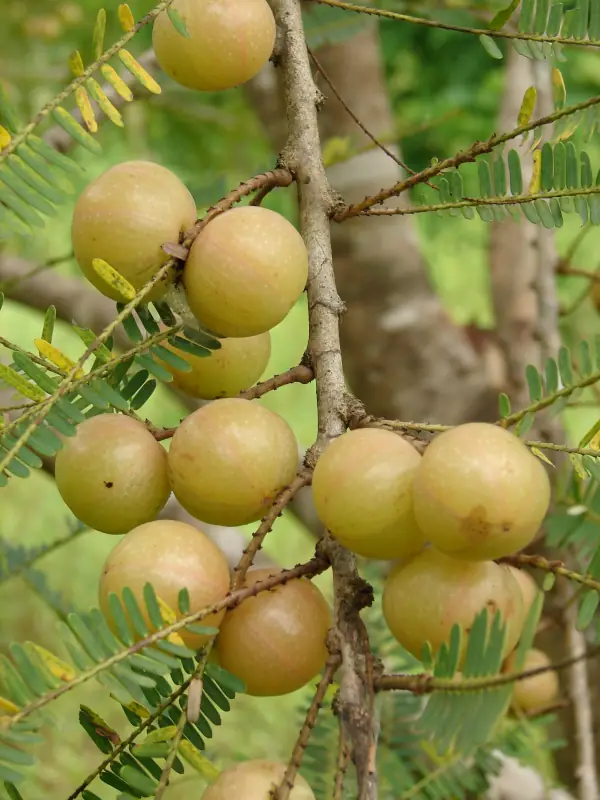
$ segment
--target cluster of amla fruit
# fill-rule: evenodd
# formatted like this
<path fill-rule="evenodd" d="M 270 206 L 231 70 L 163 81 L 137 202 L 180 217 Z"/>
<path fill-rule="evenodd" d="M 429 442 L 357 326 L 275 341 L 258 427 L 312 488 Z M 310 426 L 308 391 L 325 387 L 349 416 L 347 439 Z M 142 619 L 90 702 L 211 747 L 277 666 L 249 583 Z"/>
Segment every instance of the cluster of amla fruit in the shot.
<path fill-rule="evenodd" d="M 504 654 L 507 658 L 515 649 L 538 588 L 532 578 L 522 571 L 493 561 L 522 549 L 532 541 L 546 514 L 550 500 L 550 483 L 544 466 L 518 438 L 497 425 L 470 422 L 438 434 L 421 455 L 409 442 L 388 429 L 367 428 L 348 431 L 331 444 L 316 464 L 312 485 L 317 514 L 335 538 L 352 551 L 367 558 L 398 561 L 387 578 L 382 597 L 383 615 L 392 634 L 407 651 L 420 659 L 427 641 L 434 656 L 448 639 L 455 623 L 463 629 L 459 665 L 463 662 L 473 621 L 484 608 L 493 616 L 499 610 L 506 627 Z M 512 701 L 523 709 L 534 695 L 535 678 L 520 682 Z M 545 699 L 549 704 L 556 695 L 556 675 L 540 676 L 546 687 Z M 539 656 L 532 650 L 526 668 Z"/>

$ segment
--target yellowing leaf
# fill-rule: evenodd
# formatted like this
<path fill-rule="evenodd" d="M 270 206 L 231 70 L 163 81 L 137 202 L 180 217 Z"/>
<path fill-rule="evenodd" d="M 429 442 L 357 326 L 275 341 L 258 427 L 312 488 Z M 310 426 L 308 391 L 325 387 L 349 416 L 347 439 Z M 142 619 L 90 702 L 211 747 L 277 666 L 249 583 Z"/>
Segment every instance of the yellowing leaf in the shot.
<path fill-rule="evenodd" d="M 537 93 L 535 86 L 531 86 L 525 92 L 519 112 L 517 122 L 518 127 L 526 124 L 530 121 L 535 105 Z"/>
<path fill-rule="evenodd" d="M 118 292 L 125 302 L 133 300 L 136 295 L 136 291 L 134 287 L 109 264 L 105 261 L 101 259 L 93 259 L 92 264 L 93 269 L 100 278 L 117 292 Z"/>
<path fill-rule="evenodd" d="M 552 70 L 551 80 L 552 82 L 554 105 L 556 109 L 562 109 L 566 101 L 566 89 L 563 77 L 561 71 L 556 66 Z"/>
<path fill-rule="evenodd" d="M 531 447 L 531 452 L 538 458 L 547 464 L 554 468 L 555 466 L 553 463 L 542 451 L 535 447 Z"/>
<path fill-rule="evenodd" d="M 118 10 L 118 16 L 122 29 L 126 32 L 132 31 L 135 26 L 135 20 L 130 8 L 128 4 L 120 4 Z"/>
<path fill-rule="evenodd" d="M 46 399 L 46 394 L 38 387 L 27 380 L 21 375 L 5 365 L 0 364 L 0 379 L 14 388 L 22 395 L 37 402 L 42 401 Z"/>
<path fill-rule="evenodd" d="M 536 194 L 540 192 L 541 182 L 541 150 L 538 149 L 533 152 L 533 171 L 529 186 L 529 194 Z"/>
<path fill-rule="evenodd" d="M 69 56 L 69 66 L 72 73 L 77 77 L 81 76 L 84 71 L 84 66 L 83 61 L 81 55 L 79 51 L 76 51 Z"/>
<path fill-rule="evenodd" d="M 173 624 L 177 621 L 177 616 L 174 610 L 163 600 L 157 596 L 157 600 L 163 621 L 166 626 Z M 174 644 L 185 646 L 185 644 L 179 633 L 175 632 L 167 636 L 167 640 Z"/>
<path fill-rule="evenodd" d="M 140 83 L 149 91 L 154 94 L 161 94 L 162 90 L 160 86 L 156 81 L 143 67 L 134 57 L 133 55 L 126 50 L 120 50 L 118 55 L 123 64 Z"/>
<path fill-rule="evenodd" d="M 98 13 L 93 34 L 93 43 L 95 58 L 97 59 L 102 55 L 104 44 L 104 39 L 106 28 L 106 12 L 103 8 L 98 11 Z"/>
<path fill-rule="evenodd" d="M 75 363 L 52 344 L 40 338 L 33 341 L 41 355 L 64 372 L 69 372 L 75 367 Z M 83 370 L 79 369 L 74 377 L 79 378 L 84 376 Z"/>
<path fill-rule="evenodd" d="M 84 87 L 82 85 L 76 89 L 75 96 L 76 102 L 86 126 L 91 133 L 96 133 L 98 129 L 98 126 L 88 93 Z"/>
<path fill-rule="evenodd" d="M 8 130 L 2 126 L 0 126 L 0 151 L 6 147 L 10 144 L 12 137 Z"/>
<path fill-rule="evenodd" d="M 577 474 L 582 480 L 586 480 L 589 478 L 589 474 L 587 472 L 583 467 L 582 462 L 582 457 L 578 454 L 569 454 L 569 458 L 574 469 Z"/>
<path fill-rule="evenodd" d="M 131 90 L 115 70 L 112 66 L 104 64 L 101 68 L 101 72 L 104 78 L 121 97 L 123 99 L 127 102 L 131 102 L 133 99 L 133 94 Z"/>
<path fill-rule="evenodd" d="M 147 719 L 150 715 L 149 711 L 142 705 L 134 700 L 132 700 L 128 703 L 122 705 L 128 710 L 142 719 Z M 114 695 L 110 694 L 112 698 L 115 699 Z"/>
<path fill-rule="evenodd" d="M 53 653 L 34 643 L 30 643 L 30 647 L 35 651 L 51 674 L 60 680 L 66 682 L 72 680 L 77 676 L 77 672 L 71 665 L 57 657 Z"/>
<path fill-rule="evenodd" d="M 194 769 L 211 782 L 215 780 L 222 772 L 206 757 L 187 739 L 182 739 L 179 746 L 178 751 L 181 755 Z"/>
<path fill-rule="evenodd" d="M 581 122 L 581 118 L 579 114 L 576 114 L 570 119 L 569 124 L 564 127 L 553 139 L 557 142 L 564 141 L 568 140 L 575 132 L 579 126 Z"/>
<path fill-rule="evenodd" d="M 101 110 L 111 122 L 119 127 L 124 127 L 123 119 L 120 113 L 108 98 L 100 85 L 95 79 L 91 78 L 87 80 L 86 85 L 92 97 L 98 104 Z"/>
<path fill-rule="evenodd" d="M 169 741 L 173 739 L 177 732 L 177 726 L 175 725 L 159 728 L 150 732 L 146 737 L 143 744 L 159 743 L 160 742 Z"/>
<path fill-rule="evenodd" d="M 0 696 L 0 714 L 5 715 L 13 715 L 17 713 L 20 709 L 18 706 L 8 699 Z"/>

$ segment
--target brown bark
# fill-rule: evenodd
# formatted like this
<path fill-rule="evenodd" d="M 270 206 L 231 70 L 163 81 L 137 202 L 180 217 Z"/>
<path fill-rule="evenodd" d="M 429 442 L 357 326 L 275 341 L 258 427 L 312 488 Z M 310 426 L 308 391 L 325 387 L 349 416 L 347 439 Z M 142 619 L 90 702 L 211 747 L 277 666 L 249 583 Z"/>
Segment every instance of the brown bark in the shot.
<path fill-rule="evenodd" d="M 429 283 L 420 253 L 413 220 L 394 216 L 386 219 L 352 220 L 331 228 L 338 290 L 348 309 L 341 322 L 341 337 L 347 381 L 370 413 L 402 419 L 438 420 L 451 423 L 468 419 L 493 418 L 497 402 L 490 391 L 484 362 L 475 351 L 466 334 L 453 324 Z M 361 33 L 341 43 L 323 47 L 315 54 L 345 101 L 375 136 L 381 137 L 393 131 L 393 120 L 383 74 L 377 28 L 370 23 Z M 400 167 L 377 148 L 327 170 L 331 185 L 350 202 L 398 180 Z M 370 142 L 318 75 L 317 82 L 327 99 L 318 116 L 323 142 L 330 136 L 349 136 L 358 148 Z M 281 143 L 281 116 L 273 111 L 274 93 L 268 70 L 261 83 L 255 81 L 247 90 L 275 147 Z M 267 83 L 271 89 L 266 97 L 263 90 Z"/>

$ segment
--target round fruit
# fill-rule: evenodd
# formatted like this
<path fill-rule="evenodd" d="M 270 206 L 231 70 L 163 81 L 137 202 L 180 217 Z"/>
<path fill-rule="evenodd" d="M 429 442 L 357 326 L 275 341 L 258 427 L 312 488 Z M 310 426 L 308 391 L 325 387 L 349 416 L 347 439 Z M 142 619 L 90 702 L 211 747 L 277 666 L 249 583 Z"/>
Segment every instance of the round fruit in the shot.
<path fill-rule="evenodd" d="M 304 686 L 322 670 L 327 658 L 326 637 L 331 624 L 331 614 L 328 604 L 318 588 L 307 579 L 295 579 L 242 601 L 238 606 L 227 613 L 221 625 L 217 646 L 221 665 L 245 683 L 248 694 L 256 696 L 273 696 L 287 694 Z M 250 586 L 276 573 L 277 569 L 253 569 L 246 577 L 245 586 Z"/>
<path fill-rule="evenodd" d="M 557 674 L 554 670 L 548 670 L 542 673 L 520 680 L 515 681 L 511 705 L 524 711 L 544 709 L 556 701 L 559 691 L 559 682 Z M 537 649 L 530 649 L 526 656 L 522 672 L 551 665 L 551 661 L 545 653 Z M 504 672 L 514 672 L 514 653 L 505 663 Z"/>
<path fill-rule="evenodd" d="M 193 516 L 207 523 L 228 526 L 242 525 L 260 519 L 280 492 L 293 480 L 298 468 L 298 446 L 292 430 L 283 418 L 262 406 L 245 399 L 229 398 L 213 402 L 195 411 L 182 422 L 172 439 L 168 459 L 169 477 L 173 492 L 183 507 Z"/>
<path fill-rule="evenodd" d="M 279 786 L 283 780 L 287 765 L 265 760 L 253 760 L 239 763 L 222 772 L 213 784 L 208 787 L 202 796 L 202 800 L 258 800 L 268 800 L 270 791 L 275 786 Z M 296 775 L 293 787 L 289 795 L 290 800 L 315 800 L 315 796 L 305 779 L 300 775 Z"/>
<path fill-rule="evenodd" d="M 222 336 L 231 337 L 246 337 L 264 333 L 282 321 L 297 301 L 305 287 L 308 274 L 308 254 L 302 238 L 294 226 L 278 213 L 261 207 L 245 206 L 227 211 L 214 218 L 201 232 L 192 245 L 184 270 L 183 279 L 191 311 L 206 328 Z"/>
<path fill-rule="evenodd" d="M 416 657 L 420 659 L 424 642 L 429 641 L 435 655 L 444 642 L 448 642 L 453 624 L 459 624 L 464 630 L 459 666 L 466 652 L 469 631 L 477 614 L 487 607 L 490 617 L 497 611 L 501 612 L 503 622 L 508 625 L 504 651 L 505 656 L 512 651 L 521 633 L 522 617 L 522 596 L 515 579 L 506 567 L 490 562 L 459 561 L 430 548 L 415 556 L 410 561 L 395 568 L 386 579 L 382 601 L 384 618 L 392 633 L 402 646 Z"/>
<path fill-rule="evenodd" d="M 75 206 L 72 224 L 72 240 L 75 257 L 87 279 L 103 294 L 115 300 L 122 300 L 121 296 L 98 276 L 91 265 L 96 258 L 106 261 L 139 291 L 170 257 L 160 249 L 163 244 L 179 241 L 180 233 L 192 226 L 196 219 L 196 207 L 193 197 L 177 176 L 159 164 L 145 161 L 131 161 L 114 166 L 91 183 L 80 196 Z M 145 302 L 163 296 L 170 279 L 165 277 L 145 298 Z"/>
<path fill-rule="evenodd" d="M 523 570 L 509 565 L 508 568 L 518 583 L 520 587 L 523 597 L 523 606 L 524 622 L 527 617 L 533 604 L 539 594 L 540 589 L 531 575 Z"/>
<path fill-rule="evenodd" d="M 181 85 L 201 91 L 213 91 L 230 89 L 246 82 L 255 76 L 268 61 L 274 49 L 276 30 L 274 17 L 266 0 L 174 0 L 171 6 L 185 23 L 189 37 L 182 36 L 175 28 L 165 11 L 157 17 L 153 29 L 153 44 L 158 62 L 164 72 Z"/>
<path fill-rule="evenodd" d="M 385 559 L 403 558 L 421 549 L 426 541 L 414 518 L 412 498 L 412 481 L 422 458 L 406 440 L 389 431 L 371 428 L 349 431 L 333 441 L 318 461 L 314 472 L 312 485 L 314 502 L 321 521 L 340 542 L 353 552 L 370 558 Z"/>
<path fill-rule="evenodd" d="M 108 620 L 112 619 L 109 608 L 109 594 L 116 593 L 120 599 L 123 588 L 130 587 L 150 627 L 150 621 L 145 611 L 143 592 L 145 584 L 150 583 L 160 601 L 164 603 L 181 619 L 178 600 L 180 589 L 188 588 L 190 600 L 190 613 L 222 600 L 228 592 L 230 584 L 230 572 L 225 556 L 208 536 L 193 526 L 177 521 L 159 520 L 139 526 L 126 535 L 109 554 L 101 576 L 99 591 L 100 607 Z M 179 634 L 185 643 L 194 650 L 201 647 L 208 637 L 179 630 Z M 214 627 L 219 625 L 225 612 L 221 611 L 201 619 L 198 624 Z"/>
<path fill-rule="evenodd" d="M 414 507 L 417 523 L 435 547 L 458 558 L 478 560 L 492 559 L 507 555 L 526 546 L 538 530 L 550 503 L 550 482 L 542 464 L 517 437 L 500 427 L 485 423 L 469 423 L 449 430 L 436 437 L 427 448 L 413 484 Z"/>
<path fill-rule="evenodd" d="M 56 456 L 55 467 L 56 485 L 64 501 L 77 518 L 93 529 L 112 534 L 123 534 L 140 524 L 154 519 L 167 502 L 171 491 L 167 475 L 167 454 L 142 423 L 123 415 L 109 413 L 91 417 L 78 426 L 74 437 L 64 439 L 63 447 Z"/>
<path fill-rule="evenodd" d="M 225 397 L 234 397 L 255 384 L 261 377 L 269 361 L 271 350 L 271 333 L 267 332 L 256 336 L 245 338 L 222 339 L 220 350 L 211 351 L 208 357 L 201 357 L 181 352 L 165 341 L 161 345 L 189 363 L 191 367 L 191 371 L 183 371 L 175 368 L 165 362 L 161 362 L 173 376 L 173 385 L 190 396 L 207 400 Z"/>

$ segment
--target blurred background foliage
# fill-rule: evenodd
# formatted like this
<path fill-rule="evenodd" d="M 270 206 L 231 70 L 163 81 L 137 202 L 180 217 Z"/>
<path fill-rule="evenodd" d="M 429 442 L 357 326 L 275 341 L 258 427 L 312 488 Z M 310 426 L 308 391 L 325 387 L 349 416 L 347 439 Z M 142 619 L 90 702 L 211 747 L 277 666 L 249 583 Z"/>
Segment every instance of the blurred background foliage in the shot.
<path fill-rule="evenodd" d="M 130 159 L 154 159 L 177 173 L 186 182 L 201 207 L 212 203 L 242 180 L 272 166 L 275 160 L 256 118 L 239 90 L 207 96 L 180 88 L 162 76 L 163 95 L 126 107 L 124 131 L 104 124 L 99 137 L 105 154 L 98 158 L 76 148 L 72 154 L 85 169 L 83 185 L 115 163 Z M 475 37 L 384 21 L 381 26 L 382 47 L 399 140 L 406 162 L 415 169 L 424 168 L 432 157 L 444 157 L 493 132 L 503 84 L 503 62 L 490 59 Z M 92 31 L 101 0 L 2 0 L 0 32 L 0 75 L 26 121 L 70 81 L 67 58 L 77 48 L 89 63 L 92 53 Z M 488 284 L 487 245 L 490 230 L 483 222 L 427 214 L 415 218 L 431 278 L 457 323 L 493 326 Z M 117 726 L 125 720 L 101 688 L 88 683 L 76 696 L 70 694 L 54 706 L 56 725 L 50 748 L 43 754 L 41 771 L 23 790 L 25 797 L 63 797 L 99 762 L 99 754 L 77 722 L 78 702 L 87 703 Z M 211 745 L 209 755 L 224 763 L 243 752 L 245 758 L 269 755 L 286 761 L 298 730 L 310 689 L 288 697 L 257 701 L 243 697 Z M 68 515 L 50 477 L 38 473 L 26 482 L 14 481 L 0 496 L 0 536 L 6 540 L 31 545 L 52 540 L 67 528 Z M 95 604 L 98 576 L 107 553 L 116 543 L 114 538 L 89 531 L 66 548 L 46 557 L 39 565 L 66 602 L 83 611 Z M 0 585 L 0 650 L 14 639 L 54 644 L 57 616 L 24 579 L 16 578 Z M 314 386 L 292 386 L 267 396 L 262 402 L 286 416 L 303 445 L 310 445 L 316 432 Z M 266 374 L 282 371 L 298 362 L 307 344 L 306 304 L 303 300 L 273 334 L 273 357 Z M 599 56 L 594 49 L 570 48 L 563 70 L 570 104 L 598 93 L 600 86 Z M 37 264 L 68 254 L 71 207 L 65 206 L 43 232 L 21 246 L 19 254 Z M 315 541 L 287 515 L 268 538 L 265 550 L 280 564 L 289 565 L 310 557 Z M 0 315 L 0 334 L 31 350 L 42 325 L 40 313 L 7 301 Z M 469 25 L 474 18 L 462 0 L 445 3 L 436 0 L 422 4 L 388 2 L 389 7 Z M 174 425 L 185 413 L 171 393 L 161 388 L 142 411 L 158 425 Z M 576 340 L 598 332 L 597 315 L 589 299 L 564 324 L 564 336 Z M 591 271 L 599 266 L 600 230 L 594 229 L 581 241 L 575 265 Z M 81 342 L 59 323 L 54 342 L 73 358 L 82 353 Z M 294 193 L 281 190 L 269 196 L 267 205 L 295 219 Z M 198 777 L 175 778 L 169 798 L 199 796 Z M 570 214 L 556 236 L 562 253 L 579 232 L 579 217 Z M 595 409 L 580 409 L 568 418 L 573 433 L 581 433 L 595 421 Z M 586 285 L 580 278 L 560 279 L 561 300 L 568 304 Z M 147 27 L 134 42 L 132 51 L 138 55 L 150 46 L 151 32 Z M 120 35 L 115 10 L 108 11 L 107 43 Z M 133 0 L 130 5 L 137 19 L 151 8 L 149 0 Z M 600 166 L 600 147 L 594 141 L 587 146 L 596 169 Z M 79 275 L 75 262 L 67 261 L 55 268 L 64 274 Z M 111 790 L 94 786 L 96 791 L 112 798 Z"/>

